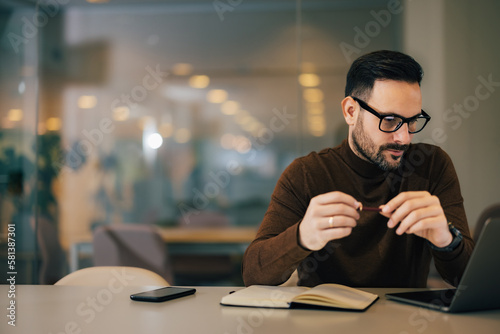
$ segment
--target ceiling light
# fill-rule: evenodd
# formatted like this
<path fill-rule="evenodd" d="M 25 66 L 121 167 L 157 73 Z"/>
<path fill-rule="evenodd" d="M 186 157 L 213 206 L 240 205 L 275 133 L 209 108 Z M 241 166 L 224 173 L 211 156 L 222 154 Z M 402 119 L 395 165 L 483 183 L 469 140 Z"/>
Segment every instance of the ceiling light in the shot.
<path fill-rule="evenodd" d="M 91 95 L 84 95 L 79 97 L 77 103 L 79 108 L 84 109 L 90 109 L 95 107 L 97 103 L 97 99 L 95 96 Z"/>
<path fill-rule="evenodd" d="M 191 76 L 189 80 L 189 85 L 193 88 L 205 88 L 209 85 L 210 81 L 209 77 L 205 75 L 193 75 L 195 76 Z"/>
<path fill-rule="evenodd" d="M 208 92 L 206 96 L 207 101 L 211 103 L 222 103 L 227 100 L 228 95 L 227 91 L 220 89 L 213 89 Z"/>
<path fill-rule="evenodd" d="M 312 73 L 304 73 L 299 75 L 299 82 L 302 86 L 307 87 L 314 87 L 318 86 L 321 82 L 321 81 L 320 77 L 316 74 Z"/>
<path fill-rule="evenodd" d="M 176 63 L 172 68 L 172 74 L 179 76 L 185 76 L 191 74 L 193 70 L 193 66 L 191 64 L 185 63 Z"/>

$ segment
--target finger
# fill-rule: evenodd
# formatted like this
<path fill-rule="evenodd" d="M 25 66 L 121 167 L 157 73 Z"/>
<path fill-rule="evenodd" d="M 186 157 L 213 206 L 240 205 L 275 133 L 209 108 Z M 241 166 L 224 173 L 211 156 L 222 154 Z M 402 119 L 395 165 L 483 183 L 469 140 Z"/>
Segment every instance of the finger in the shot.
<path fill-rule="evenodd" d="M 330 204 L 324 205 L 317 209 L 316 213 L 317 213 L 318 217 L 344 216 L 350 217 L 356 220 L 360 218 L 360 214 L 356 209 L 351 206 L 350 206 L 343 203 L 339 204 Z"/>
<path fill-rule="evenodd" d="M 381 205 L 378 207 L 382 210 L 378 213 L 388 218 L 391 216 L 391 212 L 384 212 L 384 209 L 385 205 Z"/>
<path fill-rule="evenodd" d="M 329 216 L 331 217 L 326 217 L 321 220 L 325 222 L 322 224 L 323 230 L 340 228 L 349 227 L 351 228 L 356 226 L 357 224 L 356 220 L 350 217 L 344 216 Z"/>
<path fill-rule="evenodd" d="M 426 239 L 438 247 L 443 247 L 449 244 L 453 238 L 447 227 L 447 223 L 443 224 L 443 220 L 442 217 L 437 216 L 433 216 L 428 218 L 420 220 L 409 228 L 406 232 L 408 234 L 414 234 L 421 237 Z M 440 226 L 444 226 L 442 232 L 438 232 Z"/>
<path fill-rule="evenodd" d="M 411 214 L 416 211 L 423 208 L 430 207 L 434 205 L 439 204 L 437 197 L 431 196 L 424 197 L 417 197 L 407 200 L 396 209 L 390 216 L 388 223 L 388 227 L 392 228 Z"/>
<path fill-rule="evenodd" d="M 391 213 L 393 212 L 397 209 L 404 203 L 409 200 L 417 198 L 426 197 L 431 195 L 428 192 L 424 191 L 412 191 L 408 192 L 403 192 L 399 194 L 392 199 L 384 205 L 383 204 L 382 213 L 385 214 Z"/>
<path fill-rule="evenodd" d="M 414 233 L 409 231 L 417 224 L 421 221 L 431 218 L 438 217 L 443 213 L 440 206 L 430 206 L 420 209 L 411 211 L 404 219 L 402 219 L 400 224 L 396 231 L 396 233 L 400 235 L 404 233 Z"/>
<path fill-rule="evenodd" d="M 352 231 L 352 227 L 340 227 L 338 228 L 328 229 L 324 231 L 323 230 L 322 236 L 326 242 L 337 239 L 343 238 L 350 235 Z"/>
<path fill-rule="evenodd" d="M 342 192 L 336 191 L 332 192 L 330 192 L 319 195 L 313 198 L 313 200 L 316 200 L 318 204 L 326 205 L 327 204 L 343 203 L 347 205 L 351 206 L 355 209 L 359 208 L 360 203 L 353 197 L 349 195 Z"/>
<path fill-rule="evenodd" d="M 431 217 L 420 220 L 411 226 L 406 230 L 406 233 L 411 234 L 415 234 L 420 236 L 424 236 L 424 232 L 435 227 L 439 222 L 439 221 L 438 217 Z"/>

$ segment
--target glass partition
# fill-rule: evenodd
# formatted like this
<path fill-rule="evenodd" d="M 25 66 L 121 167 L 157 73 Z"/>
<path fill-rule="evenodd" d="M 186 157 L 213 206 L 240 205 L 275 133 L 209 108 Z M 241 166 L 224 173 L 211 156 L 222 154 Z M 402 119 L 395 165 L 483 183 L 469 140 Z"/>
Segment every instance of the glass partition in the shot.
<path fill-rule="evenodd" d="M 310 151 L 336 145 L 348 135 L 340 107 L 346 73 L 351 61 L 359 54 L 373 50 L 400 47 L 400 19 L 396 17 L 376 30 L 361 32 L 371 40 L 363 45 L 359 43 L 358 30 L 374 20 L 371 10 L 386 7 L 385 2 L 291 1 L 194 1 L 174 2 L 170 1 L 87 3 L 49 5 L 41 2 L 31 7 L 2 6 L 0 71 L 2 128 L 1 135 L 2 236 L 4 241 L 11 221 L 15 221 L 18 259 L 25 253 L 30 269 L 23 269 L 23 280 L 27 282 L 53 283 L 59 275 L 93 264 L 92 237 L 97 227 L 130 224 L 155 225 L 170 234 L 184 228 L 194 235 L 201 229 L 212 228 L 216 231 L 246 229 L 255 232 L 265 212 L 274 186 L 282 171 L 293 159 Z M 247 241 L 215 242 L 209 240 L 205 237 L 194 241 L 172 241 L 168 244 L 177 284 L 240 284 L 239 265 Z M 56 232 L 55 247 L 42 249 L 35 239 L 34 229 L 43 225 Z M 52 254 L 51 275 L 46 273 L 49 260 L 43 256 L 45 250 Z M 31 25 L 37 31 L 29 38 Z M 221 267 L 219 276 L 211 274 Z"/>

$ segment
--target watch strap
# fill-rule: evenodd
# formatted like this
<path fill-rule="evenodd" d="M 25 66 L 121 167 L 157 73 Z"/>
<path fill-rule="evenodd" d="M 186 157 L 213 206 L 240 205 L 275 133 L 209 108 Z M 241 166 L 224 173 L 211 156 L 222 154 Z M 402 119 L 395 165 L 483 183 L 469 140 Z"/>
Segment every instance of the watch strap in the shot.
<path fill-rule="evenodd" d="M 456 249 L 462 241 L 463 237 L 460 231 L 450 222 L 448 222 L 448 226 L 451 233 L 453 237 L 452 241 L 448 246 L 442 247 L 438 247 L 428 241 L 429 246 L 434 250 L 441 252 L 450 252 Z"/>

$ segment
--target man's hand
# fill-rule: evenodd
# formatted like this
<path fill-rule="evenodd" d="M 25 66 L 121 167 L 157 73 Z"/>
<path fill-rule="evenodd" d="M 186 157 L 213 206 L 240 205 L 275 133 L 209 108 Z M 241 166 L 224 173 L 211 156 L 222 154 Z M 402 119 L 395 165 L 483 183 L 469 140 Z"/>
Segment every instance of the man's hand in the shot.
<path fill-rule="evenodd" d="M 348 236 L 356 225 L 356 221 L 360 216 L 356 209 L 361 205 L 351 196 L 341 192 L 329 192 L 312 198 L 302 221 L 299 227 L 299 241 L 302 246 L 310 250 L 321 250 L 330 240 L 339 239 Z"/>
<path fill-rule="evenodd" d="M 387 226 L 392 229 L 399 223 L 395 233 L 402 235 L 403 233 L 414 234 L 426 239 L 437 247 L 446 247 L 452 242 L 453 237 L 448 227 L 448 223 L 438 198 L 425 191 L 417 191 L 413 192 L 404 192 L 399 194 L 382 207 L 381 214 L 389 218 Z"/>

